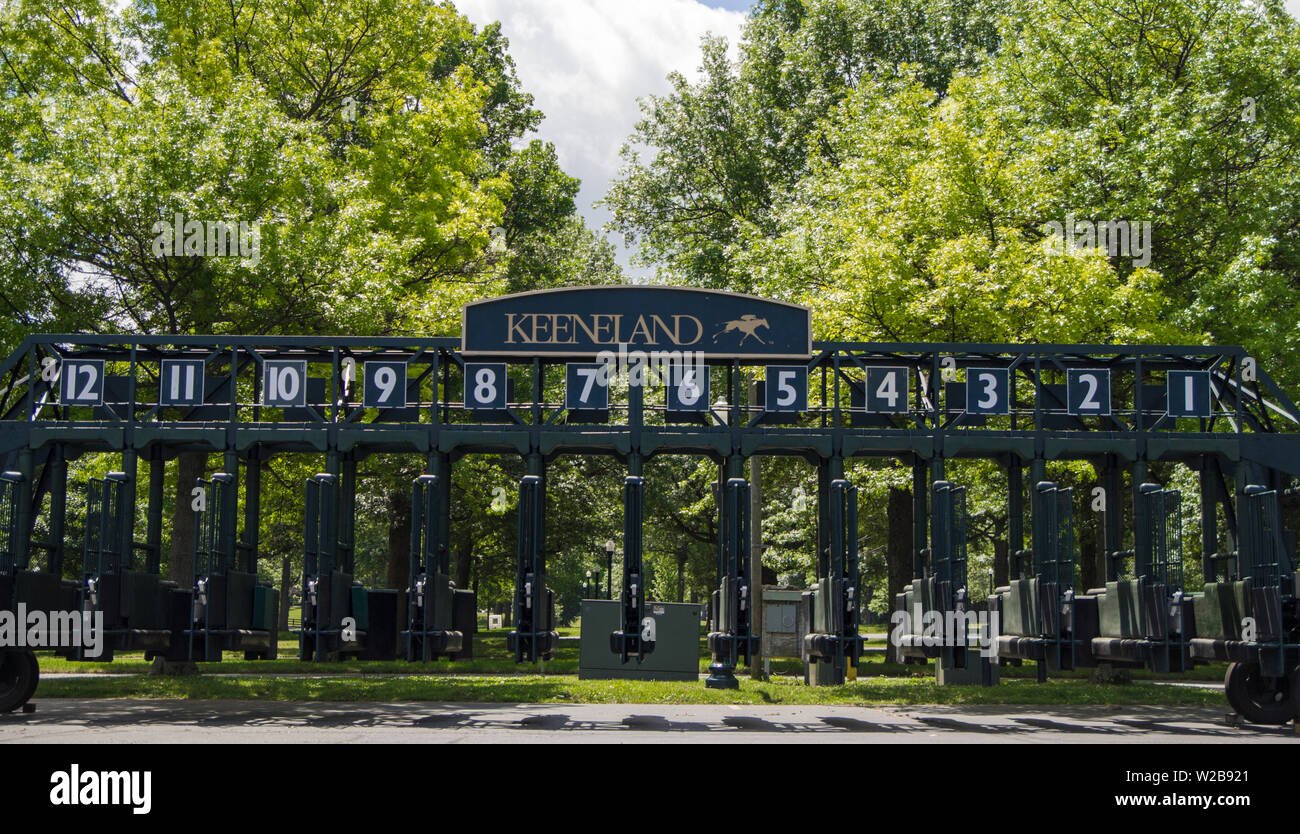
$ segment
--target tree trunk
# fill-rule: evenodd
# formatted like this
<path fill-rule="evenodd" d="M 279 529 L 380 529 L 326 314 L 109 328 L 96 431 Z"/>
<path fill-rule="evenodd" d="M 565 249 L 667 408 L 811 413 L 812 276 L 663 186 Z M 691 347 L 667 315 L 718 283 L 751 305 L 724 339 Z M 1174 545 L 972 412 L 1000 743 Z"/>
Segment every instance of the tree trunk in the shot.
<path fill-rule="evenodd" d="M 412 555 L 411 525 L 412 509 L 410 494 L 403 490 L 399 490 L 391 494 L 391 513 L 389 517 L 386 588 L 402 590 L 407 588 Z"/>
<path fill-rule="evenodd" d="M 453 574 L 452 579 L 457 589 L 465 589 L 469 587 L 472 556 L 472 545 L 467 537 L 456 551 L 452 570 Z"/>
<path fill-rule="evenodd" d="M 913 578 L 913 503 L 910 490 L 899 487 L 890 487 L 888 498 L 888 537 L 886 554 L 889 588 L 888 608 L 892 611 L 896 597 Z"/>
<path fill-rule="evenodd" d="M 282 558 L 281 580 L 279 598 L 278 631 L 283 632 L 288 630 L 289 610 L 291 599 L 290 588 L 292 581 L 290 559 L 287 555 Z"/>
<path fill-rule="evenodd" d="M 207 454 L 202 452 L 186 452 L 178 455 L 178 485 L 174 504 L 171 531 L 171 546 L 169 560 L 169 578 L 186 589 L 193 583 L 194 553 L 196 534 L 192 492 L 196 481 L 206 474 Z"/>
<path fill-rule="evenodd" d="M 1089 525 L 1093 528 L 1087 532 L 1092 534 L 1081 536 L 1080 549 L 1080 566 L 1079 589 L 1084 591 L 1104 585 L 1104 574 L 1100 566 L 1100 557 L 1103 549 L 1098 540 L 1104 533 L 1100 525 Z"/>
<path fill-rule="evenodd" d="M 685 599 L 685 570 L 688 559 L 688 550 L 684 544 L 679 544 L 676 551 L 675 556 L 677 567 L 677 602 L 682 603 Z"/>

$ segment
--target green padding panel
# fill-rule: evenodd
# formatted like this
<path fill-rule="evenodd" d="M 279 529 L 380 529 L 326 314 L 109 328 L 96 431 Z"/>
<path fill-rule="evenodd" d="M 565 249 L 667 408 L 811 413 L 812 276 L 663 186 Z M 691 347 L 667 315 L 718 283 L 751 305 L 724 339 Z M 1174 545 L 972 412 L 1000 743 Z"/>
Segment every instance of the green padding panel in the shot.
<path fill-rule="evenodd" d="M 330 628 L 341 628 L 343 618 L 353 616 L 351 604 L 352 575 L 335 570 L 330 576 L 329 585 L 329 608 L 323 621 L 328 622 Z"/>
<path fill-rule="evenodd" d="M 1252 580 L 1248 579 L 1232 583 L 1234 600 L 1238 613 L 1237 626 L 1240 630 L 1240 620 L 1246 617 L 1253 616 L 1253 608 L 1252 597 L 1253 585 Z"/>
<path fill-rule="evenodd" d="M 1133 639 L 1141 639 L 1147 636 L 1140 600 L 1140 580 L 1106 582 L 1106 593 L 1098 600 L 1101 631 L 1101 636 L 1106 637 Z"/>
<path fill-rule="evenodd" d="M 229 614 L 226 627 L 237 629 L 253 629 L 254 590 L 258 578 L 254 574 L 232 571 L 227 572 L 227 603 Z"/>
<path fill-rule="evenodd" d="M 21 571 L 16 574 L 16 600 L 25 604 L 29 610 L 38 609 L 46 611 L 61 609 L 61 587 L 60 578 L 52 574 L 40 572 Z M 67 610 L 73 610 L 74 606 Z"/>
<path fill-rule="evenodd" d="M 1009 591 L 1004 597 L 1001 630 L 1003 634 L 1015 636 L 1038 636 L 1040 632 L 1037 598 L 1037 578 L 1010 580 Z"/>
<path fill-rule="evenodd" d="M 1194 613 L 1198 637 L 1223 640 L 1241 640 L 1241 621 L 1250 611 L 1251 582 L 1246 580 L 1238 582 L 1228 582 L 1206 583 L 1203 594 L 1194 598 Z"/>
<path fill-rule="evenodd" d="M 264 585 L 256 585 L 253 590 L 253 607 L 251 623 L 251 628 L 255 630 L 271 630 L 273 626 L 273 608 L 272 604 L 274 589 Z"/>
<path fill-rule="evenodd" d="M 160 578 L 156 575 L 141 572 L 125 571 L 121 575 L 122 586 L 121 599 L 121 615 L 126 619 L 127 627 L 135 629 L 151 629 L 163 627 L 163 594 L 159 586 Z"/>
<path fill-rule="evenodd" d="M 352 604 L 351 615 L 355 620 L 357 630 L 366 632 L 369 628 L 368 605 L 368 598 L 366 588 L 354 584 L 351 589 Z"/>

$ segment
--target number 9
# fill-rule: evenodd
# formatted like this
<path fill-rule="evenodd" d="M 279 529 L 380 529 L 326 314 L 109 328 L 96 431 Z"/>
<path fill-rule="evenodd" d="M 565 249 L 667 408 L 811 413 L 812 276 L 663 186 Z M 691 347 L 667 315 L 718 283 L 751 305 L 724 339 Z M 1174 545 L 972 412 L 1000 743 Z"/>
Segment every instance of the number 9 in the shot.
<path fill-rule="evenodd" d="M 382 366 L 376 371 L 375 378 L 375 384 L 380 390 L 379 402 L 387 402 L 390 398 L 397 384 L 397 378 L 396 373 L 393 368 L 386 366 Z"/>

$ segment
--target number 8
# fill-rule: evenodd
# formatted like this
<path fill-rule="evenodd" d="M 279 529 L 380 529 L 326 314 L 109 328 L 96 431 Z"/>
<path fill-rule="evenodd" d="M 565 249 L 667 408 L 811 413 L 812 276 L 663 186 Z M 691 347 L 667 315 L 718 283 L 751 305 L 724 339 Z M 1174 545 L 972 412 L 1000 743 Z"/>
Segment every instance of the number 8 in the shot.
<path fill-rule="evenodd" d="M 496 379 L 494 371 L 489 368 L 480 368 L 475 377 L 476 384 L 474 395 L 477 402 L 484 403 L 490 403 L 496 399 L 497 391 L 495 384 Z"/>

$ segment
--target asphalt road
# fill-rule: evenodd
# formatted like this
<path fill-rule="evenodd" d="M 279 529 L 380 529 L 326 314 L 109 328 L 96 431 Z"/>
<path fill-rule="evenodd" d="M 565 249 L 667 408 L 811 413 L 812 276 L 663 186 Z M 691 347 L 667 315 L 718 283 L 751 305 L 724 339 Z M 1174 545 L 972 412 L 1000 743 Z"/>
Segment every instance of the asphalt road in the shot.
<path fill-rule="evenodd" d="M 1155 707 L 1081 707 L 941 706 L 912 707 L 647 705 L 368 703 L 329 703 L 214 700 L 38 699 L 36 713 L 0 715 L 0 743 L 197 743 L 354 742 L 517 743 L 741 743 L 745 742 L 892 743 L 950 743 L 963 741 L 1060 744 L 1077 742 L 1164 743 L 1300 743 L 1300 736 L 1290 727 L 1229 726 L 1223 709 Z"/>

